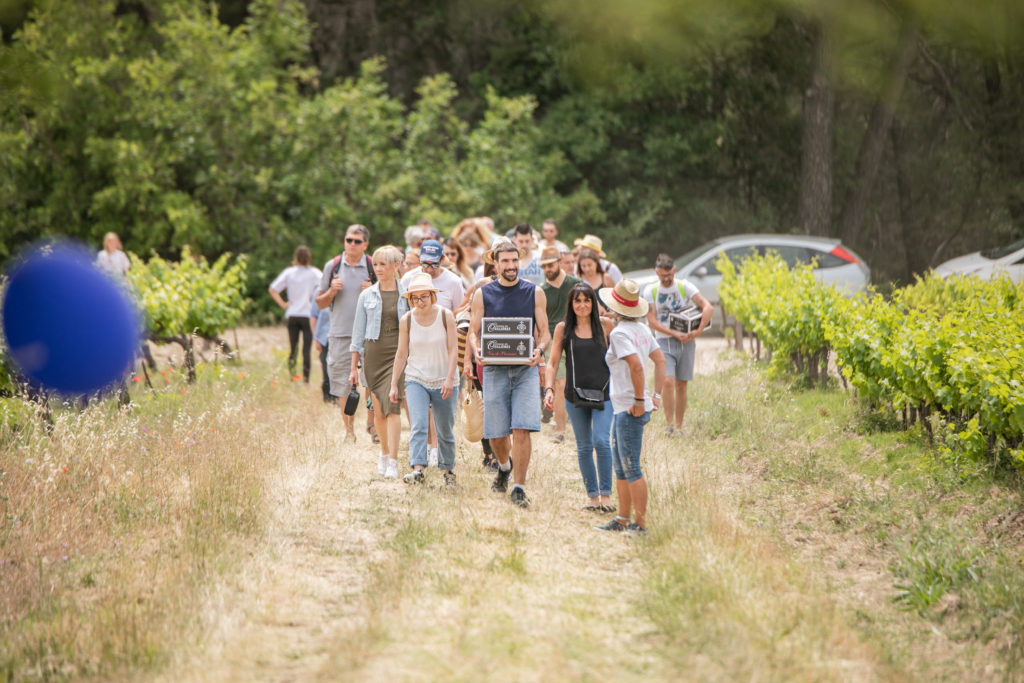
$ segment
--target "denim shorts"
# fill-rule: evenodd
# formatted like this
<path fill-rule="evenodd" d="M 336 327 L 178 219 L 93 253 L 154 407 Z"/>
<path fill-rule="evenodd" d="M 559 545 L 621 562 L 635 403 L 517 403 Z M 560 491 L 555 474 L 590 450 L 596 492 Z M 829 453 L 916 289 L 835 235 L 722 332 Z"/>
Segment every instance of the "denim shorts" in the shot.
<path fill-rule="evenodd" d="M 672 338 L 661 338 L 657 340 L 664 355 L 666 363 L 666 378 L 673 378 L 678 381 L 689 381 L 693 380 L 695 357 L 695 341 L 693 340 L 685 344 L 680 343 L 678 339 Z"/>
<path fill-rule="evenodd" d="M 616 478 L 632 483 L 643 477 L 640 460 L 644 427 L 649 422 L 651 414 L 648 410 L 640 417 L 634 417 L 627 410 L 613 415 L 612 446 L 613 462 Z"/>
<path fill-rule="evenodd" d="M 540 411 L 539 375 L 537 366 L 515 365 L 485 365 L 483 369 L 484 438 L 490 439 L 508 436 L 512 430 L 519 429 L 534 432 L 540 431 Z"/>

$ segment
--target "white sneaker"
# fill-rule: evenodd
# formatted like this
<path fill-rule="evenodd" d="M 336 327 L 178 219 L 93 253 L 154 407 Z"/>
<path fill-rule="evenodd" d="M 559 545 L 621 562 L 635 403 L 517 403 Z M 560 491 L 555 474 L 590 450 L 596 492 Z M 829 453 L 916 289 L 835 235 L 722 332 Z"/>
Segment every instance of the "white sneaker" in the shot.
<path fill-rule="evenodd" d="M 397 479 L 398 475 L 397 460 L 388 459 L 386 467 L 386 470 L 384 474 L 385 478 Z"/>
<path fill-rule="evenodd" d="M 429 448 L 428 451 L 427 465 L 430 467 L 436 467 L 438 464 L 438 448 Z"/>
<path fill-rule="evenodd" d="M 387 464 L 389 459 L 388 454 L 384 453 L 379 454 L 378 469 L 378 473 L 383 476 L 386 472 Z"/>

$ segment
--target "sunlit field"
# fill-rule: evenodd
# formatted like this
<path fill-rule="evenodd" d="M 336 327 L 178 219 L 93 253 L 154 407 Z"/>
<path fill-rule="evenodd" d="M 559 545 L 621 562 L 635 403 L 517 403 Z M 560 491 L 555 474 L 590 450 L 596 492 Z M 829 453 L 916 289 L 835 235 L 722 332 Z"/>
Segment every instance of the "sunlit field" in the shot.
<path fill-rule="evenodd" d="M 51 421 L 11 399 L 3 405 L 0 556 L 0 667 L 8 679 L 144 677 L 165 680 L 451 679 L 558 680 L 866 680 L 1015 678 L 1020 675 L 1021 628 L 1020 501 L 1012 483 L 982 475 L 954 475 L 931 455 L 920 435 L 861 431 L 858 410 L 842 392 L 793 392 L 714 339 L 703 339 L 683 434 L 665 438 L 660 415 L 648 425 L 644 462 L 652 493 L 647 538 L 631 538 L 594 530 L 609 517 L 586 511 L 572 438 L 555 445 L 550 425 L 534 438 L 527 511 L 490 492 L 478 445 L 460 441 L 455 489 L 445 489 L 436 470 L 418 487 L 378 476 L 375 446 L 363 430 L 356 444 L 343 444 L 339 409 L 321 402 L 315 365 L 312 386 L 287 380 L 284 330 L 239 330 L 240 362 L 218 362 L 208 350 L 195 384 L 187 384 L 162 353 L 150 390 L 143 379 L 131 383 L 132 407 L 121 411 L 113 401 L 53 408 Z"/>

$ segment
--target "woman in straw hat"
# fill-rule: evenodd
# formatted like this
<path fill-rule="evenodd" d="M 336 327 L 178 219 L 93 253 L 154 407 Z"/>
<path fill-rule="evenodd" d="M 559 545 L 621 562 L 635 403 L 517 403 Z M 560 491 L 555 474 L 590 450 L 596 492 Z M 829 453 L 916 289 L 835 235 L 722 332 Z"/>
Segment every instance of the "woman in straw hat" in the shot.
<path fill-rule="evenodd" d="M 359 363 L 362 358 L 366 381 L 373 399 L 373 417 L 381 448 L 377 472 L 389 478 L 397 478 L 397 458 L 401 427 L 400 408 L 400 396 L 391 396 L 388 391 L 398 342 L 399 319 L 409 310 L 408 302 L 402 298 L 403 290 L 398 277 L 398 267 L 403 258 L 401 249 L 394 246 L 379 247 L 372 255 L 372 264 L 378 281 L 360 293 L 356 306 L 350 348 L 352 356 L 349 384 L 357 384 Z"/>
<path fill-rule="evenodd" d="M 577 255 L 576 276 L 588 284 L 596 291 L 601 289 L 614 287 L 614 283 L 611 278 L 604 270 L 601 263 L 600 254 L 589 248 L 581 248 Z M 604 310 L 608 310 L 605 305 Z"/>
<path fill-rule="evenodd" d="M 424 483 L 428 455 L 427 438 L 432 409 L 439 444 L 438 467 L 444 471 L 445 485 L 454 485 L 455 446 L 454 425 L 457 396 L 454 390 L 458 359 L 456 324 L 451 311 L 437 304 L 437 291 L 429 274 L 424 272 L 412 276 L 404 294 L 412 310 L 402 317 L 399 327 L 399 340 L 392 373 L 390 395 L 397 399 L 401 374 L 405 371 L 405 395 L 411 423 L 409 459 L 413 471 L 403 478 L 407 483 Z"/>
<path fill-rule="evenodd" d="M 665 379 L 665 358 L 650 329 L 642 322 L 649 309 L 647 301 L 641 298 L 638 286 L 631 279 L 623 279 L 613 288 L 602 288 L 598 295 L 615 316 L 616 325 L 609 335 L 608 349 L 605 356 L 610 372 L 610 397 L 614 414 L 612 425 L 613 444 L 612 451 L 619 505 L 618 516 L 610 522 L 597 528 L 610 531 L 627 531 L 637 534 L 646 534 L 645 520 L 648 491 L 640 464 L 644 427 L 650 418 L 650 413 L 660 407 L 661 392 Z M 652 395 L 646 390 L 645 361 L 649 357 L 655 364 L 654 382 L 656 392 Z"/>
<path fill-rule="evenodd" d="M 623 274 L 617 265 L 607 259 L 607 255 L 603 250 L 603 241 L 595 235 L 588 234 L 581 238 L 574 240 L 574 250 L 578 253 L 585 249 L 589 249 L 597 254 L 602 271 L 610 277 L 612 282 L 611 287 L 618 283 L 622 278 Z"/>

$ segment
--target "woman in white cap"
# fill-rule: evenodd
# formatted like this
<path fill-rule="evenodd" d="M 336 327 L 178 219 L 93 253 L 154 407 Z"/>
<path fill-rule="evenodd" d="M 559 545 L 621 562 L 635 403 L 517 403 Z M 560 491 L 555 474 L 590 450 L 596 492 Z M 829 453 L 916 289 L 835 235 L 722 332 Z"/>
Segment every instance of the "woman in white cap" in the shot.
<path fill-rule="evenodd" d="M 451 311 L 437 304 L 437 290 L 430 275 L 424 272 L 413 275 L 404 294 L 412 310 L 403 316 L 399 325 L 399 340 L 392 373 L 390 395 L 397 401 L 400 377 L 405 371 L 405 395 L 411 423 L 409 453 L 412 472 L 403 478 L 408 483 L 424 483 L 428 456 L 427 439 L 431 408 L 438 439 L 438 467 L 444 471 L 445 485 L 454 485 L 455 446 L 454 425 L 457 397 L 454 390 L 458 360 L 456 324 Z"/>
<path fill-rule="evenodd" d="M 610 522 L 597 528 L 610 531 L 626 531 L 641 535 L 646 533 L 645 521 L 648 492 L 640 464 L 644 427 L 650 418 L 650 413 L 660 407 L 661 392 L 665 379 L 665 358 L 649 327 L 642 322 L 649 309 L 647 301 L 641 297 L 638 286 L 631 279 L 623 279 L 613 288 L 604 288 L 599 291 L 599 297 L 614 315 L 617 323 L 609 335 L 609 343 L 605 357 L 610 373 L 610 397 L 613 411 L 612 436 L 612 452 L 618 498 L 618 516 Z M 645 363 L 647 358 L 653 359 L 655 367 L 653 396 L 646 390 Z"/>

